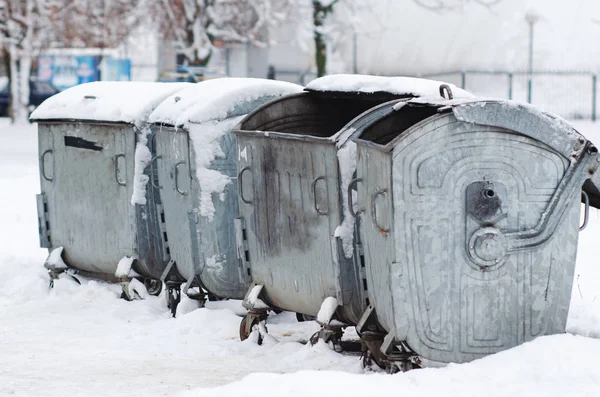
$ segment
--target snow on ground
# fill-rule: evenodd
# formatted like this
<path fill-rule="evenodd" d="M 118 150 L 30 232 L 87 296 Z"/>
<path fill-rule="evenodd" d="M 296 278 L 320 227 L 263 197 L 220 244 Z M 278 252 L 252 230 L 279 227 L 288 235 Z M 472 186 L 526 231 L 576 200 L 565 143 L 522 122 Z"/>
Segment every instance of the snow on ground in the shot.
<path fill-rule="evenodd" d="M 38 248 L 35 194 L 39 192 L 35 126 L 11 126 L 0 118 L 0 396 L 186 396 L 287 396 L 390 393 L 425 396 L 467 395 L 510 396 L 600 396 L 600 372 L 597 365 L 600 349 L 600 260 L 597 241 L 600 234 L 600 214 L 594 210 L 588 230 L 582 233 L 569 324 L 569 334 L 541 338 L 514 349 L 467 364 L 427 369 L 392 376 L 363 371 L 356 356 L 341 356 L 322 344 L 312 347 L 296 342 L 307 340 L 318 328 L 315 322 L 297 323 L 292 313 L 271 316 L 268 325 L 270 334 L 281 342 L 268 338 L 261 348 L 250 341 L 238 341 L 238 327 L 244 310 L 238 302 L 211 302 L 208 309 L 195 309 L 193 301 L 183 300 L 176 320 L 171 318 L 163 295 L 129 303 L 119 299 L 120 287 L 85 279 L 80 286 L 67 276 L 56 281 L 54 290 L 48 290 L 48 278 L 42 266 L 48 252 Z M 600 125 L 585 123 L 577 126 L 589 137 L 600 136 Z"/>

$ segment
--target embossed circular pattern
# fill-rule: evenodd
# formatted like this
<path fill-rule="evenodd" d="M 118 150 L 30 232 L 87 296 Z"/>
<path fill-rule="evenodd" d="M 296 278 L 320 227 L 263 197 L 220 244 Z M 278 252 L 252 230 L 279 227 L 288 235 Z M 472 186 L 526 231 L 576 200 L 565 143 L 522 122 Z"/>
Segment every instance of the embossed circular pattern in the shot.
<path fill-rule="evenodd" d="M 487 267 L 499 264 L 504 258 L 507 252 L 507 244 L 506 239 L 500 230 L 492 227 L 487 227 L 478 230 L 474 233 L 469 242 L 469 252 L 472 260 L 480 266 Z"/>

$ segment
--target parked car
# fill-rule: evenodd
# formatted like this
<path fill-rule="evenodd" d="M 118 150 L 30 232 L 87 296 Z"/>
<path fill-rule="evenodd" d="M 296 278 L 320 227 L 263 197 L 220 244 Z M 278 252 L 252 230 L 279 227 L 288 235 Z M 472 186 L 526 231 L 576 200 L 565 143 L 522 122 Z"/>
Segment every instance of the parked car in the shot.
<path fill-rule="evenodd" d="M 32 78 L 30 81 L 29 110 L 32 111 L 46 99 L 59 92 L 57 88 L 45 81 L 40 81 Z M 0 116 L 7 116 L 10 102 L 10 86 L 8 78 L 0 78 Z"/>

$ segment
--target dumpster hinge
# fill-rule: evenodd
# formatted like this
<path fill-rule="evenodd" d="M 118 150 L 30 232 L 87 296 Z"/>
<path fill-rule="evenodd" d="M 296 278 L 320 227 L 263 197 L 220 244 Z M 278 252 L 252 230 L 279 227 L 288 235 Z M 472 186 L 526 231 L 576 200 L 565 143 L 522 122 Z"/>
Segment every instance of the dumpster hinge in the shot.
<path fill-rule="evenodd" d="M 48 213 L 48 207 L 46 199 L 44 193 L 36 195 L 38 218 L 38 222 L 40 243 L 40 247 L 45 248 L 50 248 L 52 247 L 50 231 L 50 227 Z"/>

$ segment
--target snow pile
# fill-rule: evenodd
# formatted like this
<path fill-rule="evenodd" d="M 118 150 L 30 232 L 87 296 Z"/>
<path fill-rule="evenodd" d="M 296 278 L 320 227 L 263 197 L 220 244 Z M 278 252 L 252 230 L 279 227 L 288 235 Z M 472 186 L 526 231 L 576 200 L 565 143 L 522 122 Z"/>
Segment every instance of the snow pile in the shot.
<path fill-rule="evenodd" d="M 129 256 L 124 256 L 119 262 L 116 269 L 115 274 L 116 277 L 126 277 L 130 276 L 131 270 L 132 265 L 134 261 L 134 258 Z"/>
<path fill-rule="evenodd" d="M 124 82 L 93 82 L 75 86 L 59 93 L 44 101 L 32 114 L 30 118 L 34 120 L 95 120 L 109 122 L 119 122 L 139 125 L 143 123 L 158 104 L 170 95 L 191 85 L 187 83 Z"/>
<path fill-rule="evenodd" d="M 149 121 L 153 123 L 159 123 L 178 127 L 182 126 L 187 127 L 189 123 L 200 123 L 212 120 L 220 120 L 233 116 L 237 116 L 247 113 L 260 105 L 257 101 L 264 103 L 270 100 L 284 95 L 301 92 L 303 88 L 298 85 L 286 82 L 254 78 L 220 78 L 206 81 L 196 84 L 172 95 L 159 105 L 149 117 Z M 243 105 L 251 105 L 252 109 L 243 110 Z M 231 113 L 241 108 L 242 112 Z"/>
<path fill-rule="evenodd" d="M 319 324 L 326 325 L 330 322 L 338 306 L 338 302 L 336 298 L 331 297 L 327 297 L 322 303 L 321 307 L 317 315 L 317 321 Z"/>
<path fill-rule="evenodd" d="M 138 136 L 134 158 L 134 169 L 133 190 L 131 200 L 131 205 L 145 205 L 147 201 L 146 196 L 146 187 L 149 180 L 149 176 L 144 174 L 146 168 L 152 159 L 151 153 L 147 145 L 148 143 L 148 136 L 151 132 L 149 127 L 143 127 L 136 136 Z"/>
<path fill-rule="evenodd" d="M 53 249 L 46 261 L 45 264 L 46 267 L 56 269 L 67 269 L 68 267 L 65 263 L 62 258 L 62 253 L 64 249 L 63 247 L 58 247 L 54 249 Z"/>
<path fill-rule="evenodd" d="M 319 78 L 309 83 L 306 88 L 309 90 L 327 92 L 355 92 L 368 93 L 385 92 L 398 95 L 429 97 L 440 97 L 440 85 L 445 84 L 449 85 L 452 91 L 454 98 L 465 98 L 474 96 L 468 92 L 457 87 L 455 85 L 433 80 L 424 79 L 409 77 L 390 77 L 363 75 L 355 75 L 339 74 L 337 75 L 331 75 Z"/>
<path fill-rule="evenodd" d="M 236 117 L 230 118 L 223 121 L 210 121 L 199 124 L 189 124 L 189 133 L 195 154 L 196 172 L 196 177 L 199 183 L 200 191 L 200 204 L 199 211 L 200 215 L 207 217 L 212 221 L 214 218 L 215 208 L 213 202 L 213 195 L 216 195 L 220 200 L 224 200 L 224 193 L 226 188 L 231 182 L 230 178 L 226 175 L 216 170 L 209 168 L 212 162 L 217 158 L 221 158 L 225 156 L 220 146 L 220 140 L 223 135 L 229 132 L 242 120 L 244 115 Z"/>
<path fill-rule="evenodd" d="M 243 306 L 249 309 L 267 309 L 270 307 L 264 303 L 259 297 L 260 294 L 263 288 L 263 285 L 255 285 L 246 296 L 243 302 Z"/>
<path fill-rule="evenodd" d="M 489 356 L 471 363 L 459 365 L 453 364 L 443 368 L 433 368 L 411 371 L 394 375 L 376 374 L 358 376 L 342 372 L 304 371 L 293 374 L 252 374 L 237 382 L 211 389 L 200 389 L 190 392 L 181 393 L 179 397 L 209 397 L 232 396 L 257 397 L 329 397 L 333 395 L 345 396 L 398 395 L 427 397 L 462 396 L 509 397 L 517 396 L 540 397 L 560 397 L 571 396 L 592 397 L 600 394 L 600 372 L 597 367 L 597 358 L 600 353 L 600 340 L 570 335 L 556 335 L 541 338 L 513 349 Z"/>

